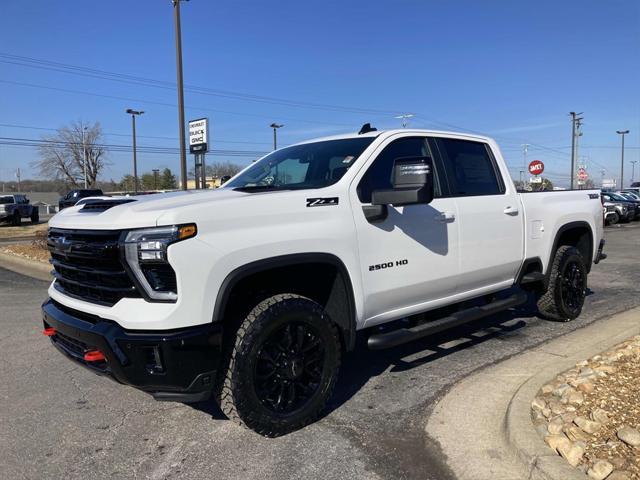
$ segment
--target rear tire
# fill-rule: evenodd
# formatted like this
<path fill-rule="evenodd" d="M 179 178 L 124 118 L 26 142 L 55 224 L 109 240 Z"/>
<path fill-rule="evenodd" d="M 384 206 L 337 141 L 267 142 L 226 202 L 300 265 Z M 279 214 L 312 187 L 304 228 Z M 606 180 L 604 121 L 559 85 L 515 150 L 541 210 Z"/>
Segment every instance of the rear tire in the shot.
<path fill-rule="evenodd" d="M 222 371 L 216 396 L 222 410 L 229 419 L 264 436 L 276 437 L 301 428 L 316 420 L 324 408 L 333 391 L 338 374 L 341 357 L 341 345 L 336 327 L 321 306 L 312 300 L 295 294 L 278 294 L 260 302 L 246 317 L 237 331 L 235 342 Z"/>
<path fill-rule="evenodd" d="M 34 207 L 31 214 L 30 219 L 31 219 L 31 223 L 35 224 L 39 223 L 39 213 L 38 209 Z"/>
<path fill-rule="evenodd" d="M 15 211 L 12 218 L 12 225 L 15 226 L 20 226 L 22 222 L 21 219 L 20 213 L 17 211 Z"/>
<path fill-rule="evenodd" d="M 587 272 L 584 259 L 579 250 L 572 246 L 561 246 L 557 250 L 552 263 L 548 286 L 546 291 L 538 300 L 537 305 L 541 314 L 549 319 L 566 322 L 575 319 L 580 315 L 584 302 L 587 285 Z"/>

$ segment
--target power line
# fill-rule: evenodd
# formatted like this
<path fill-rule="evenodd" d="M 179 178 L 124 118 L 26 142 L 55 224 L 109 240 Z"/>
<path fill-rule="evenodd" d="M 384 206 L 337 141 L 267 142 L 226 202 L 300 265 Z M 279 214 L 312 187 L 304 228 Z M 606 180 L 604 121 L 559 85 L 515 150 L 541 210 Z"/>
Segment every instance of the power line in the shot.
<path fill-rule="evenodd" d="M 58 129 L 49 127 L 44 127 L 21 125 L 0 123 L 0 127 L 17 128 L 48 131 L 58 131 Z M 271 145 L 267 142 L 253 142 L 249 141 L 227 140 L 219 140 L 217 139 L 213 143 L 243 144 L 266 145 Z M 167 140 L 177 140 L 177 137 L 142 135 L 137 135 L 138 138 L 160 139 Z M 114 133 L 102 132 L 102 135 L 107 136 L 115 136 L 130 137 L 130 134 L 122 133 Z"/>
<path fill-rule="evenodd" d="M 0 53 L 0 57 L 6 60 L 0 60 L 1 63 L 17 65 L 88 77 L 158 88 L 175 90 L 176 83 L 166 81 L 109 71 L 69 64 L 4 53 Z M 281 105 L 300 108 L 328 110 L 362 114 L 391 115 L 396 115 L 402 112 L 397 111 L 343 106 L 257 95 L 192 85 L 184 85 L 185 90 L 194 93 L 238 100 Z"/>

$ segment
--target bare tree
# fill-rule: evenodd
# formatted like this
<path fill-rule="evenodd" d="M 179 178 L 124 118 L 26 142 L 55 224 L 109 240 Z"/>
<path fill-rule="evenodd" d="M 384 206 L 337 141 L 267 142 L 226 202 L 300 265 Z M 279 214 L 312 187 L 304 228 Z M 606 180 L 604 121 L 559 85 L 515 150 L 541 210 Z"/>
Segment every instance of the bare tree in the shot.
<path fill-rule="evenodd" d="M 87 185 L 91 187 L 96 186 L 96 180 L 107 164 L 105 160 L 107 149 L 101 142 L 102 138 L 102 129 L 98 121 L 92 125 L 80 121 L 58 129 L 56 134 L 48 137 L 43 137 L 43 142 L 39 149 L 41 159 L 32 162 L 32 167 L 38 170 L 43 177 L 51 179 L 63 180 L 75 187 L 84 187 L 85 165 L 86 157 L 86 171 Z"/>
<path fill-rule="evenodd" d="M 224 176 L 233 176 L 237 173 L 244 168 L 244 167 L 229 161 L 219 162 L 211 164 L 206 166 L 206 170 L 207 176 L 221 177 Z"/>

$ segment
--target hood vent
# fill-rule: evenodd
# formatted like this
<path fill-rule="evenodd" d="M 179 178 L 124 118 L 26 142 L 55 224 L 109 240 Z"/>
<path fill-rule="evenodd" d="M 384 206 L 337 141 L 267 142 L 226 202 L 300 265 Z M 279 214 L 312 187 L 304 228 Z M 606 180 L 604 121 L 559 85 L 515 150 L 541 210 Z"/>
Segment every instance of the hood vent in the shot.
<path fill-rule="evenodd" d="M 113 207 L 124 204 L 137 201 L 133 199 L 123 199 L 121 200 L 91 200 L 87 201 L 84 205 L 79 211 L 82 212 L 86 212 L 97 213 L 105 211 Z"/>

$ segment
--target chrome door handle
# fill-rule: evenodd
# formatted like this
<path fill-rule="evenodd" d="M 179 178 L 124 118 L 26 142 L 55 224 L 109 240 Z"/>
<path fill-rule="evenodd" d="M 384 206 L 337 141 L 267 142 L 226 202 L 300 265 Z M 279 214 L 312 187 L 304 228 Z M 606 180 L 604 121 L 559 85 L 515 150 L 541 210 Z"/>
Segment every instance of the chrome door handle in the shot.
<path fill-rule="evenodd" d="M 442 223 L 446 223 L 453 222 L 455 219 L 455 214 L 447 212 L 441 212 L 435 216 L 435 220 L 440 222 Z"/>
<path fill-rule="evenodd" d="M 508 206 L 504 209 L 503 213 L 507 215 L 515 216 L 519 214 L 518 208 L 514 207 Z"/>

